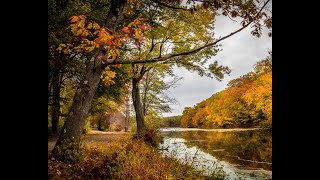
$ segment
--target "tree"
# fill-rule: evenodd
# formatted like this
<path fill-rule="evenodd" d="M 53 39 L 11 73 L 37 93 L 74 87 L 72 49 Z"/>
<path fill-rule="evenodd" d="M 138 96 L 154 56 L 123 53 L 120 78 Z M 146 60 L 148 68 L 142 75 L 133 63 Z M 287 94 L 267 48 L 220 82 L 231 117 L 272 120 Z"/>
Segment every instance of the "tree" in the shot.
<path fill-rule="evenodd" d="M 255 125 L 268 126 L 272 126 L 272 60 L 269 56 L 268 58 L 257 62 L 254 66 L 254 71 L 248 73 L 238 78 L 232 80 L 228 83 L 228 87 L 224 90 L 212 95 L 211 97 L 197 104 L 192 108 L 186 108 L 182 116 L 181 125 L 185 127 L 204 127 L 208 128 L 217 127 L 246 127 Z"/>
<path fill-rule="evenodd" d="M 70 54 L 66 53 L 60 53 L 56 50 L 60 44 L 65 42 L 73 36 L 67 32 L 71 31 L 67 28 L 69 25 L 69 18 L 75 14 L 87 14 L 96 21 L 100 22 L 104 17 L 100 15 L 100 18 L 95 14 L 106 14 L 106 8 L 100 8 L 104 7 L 108 0 L 96 1 L 91 0 L 87 1 L 61 0 L 49 0 L 48 3 L 48 103 L 51 107 L 51 112 L 52 130 L 53 134 L 58 134 L 58 126 L 59 120 L 66 116 L 61 112 L 65 104 L 69 104 L 65 99 L 61 97 L 61 94 L 64 89 L 69 89 L 69 87 L 64 87 L 67 81 L 72 81 L 73 87 L 76 89 L 80 80 L 82 73 L 85 68 L 85 63 L 81 57 L 79 57 L 77 53 Z"/>
<path fill-rule="evenodd" d="M 141 86 L 142 92 L 141 92 L 143 111 L 145 116 L 148 112 L 148 110 L 152 110 L 155 111 L 160 114 L 164 112 L 171 112 L 170 104 L 175 104 L 176 102 L 175 98 L 169 97 L 169 95 L 165 92 L 169 89 L 177 86 L 177 84 L 182 78 L 174 75 L 171 68 L 165 69 L 162 68 L 158 66 L 151 69 L 146 73 L 142 80 Z M 170 81 L 164 81 L 165 77 L 169 78 L 170 77 L 173 79 Z"/>
<path fill-rule="evenodd" d="M 57 49 L 62 52 L 71 52 L 71 49 L 81 52 L 87 52 L 90 56 L 87 60 L 86 70 L 74 97 L 73 103 L 59 138 L 55 146 L 54 151 L 65 142 L 71 141 L 77 144 L 80 140 L 81 135 L 85 120 L 89 110 L 92 99 L 99 83 L 101 74 L 106 66 L 113 64 L 129 64 L 158 63 L 175 63 L 179 65 L 186 65 L 191 69 L 197 69 L 201 73 L 205 73 L 198 67 L 203 67 L 204 60 L 200 61 L 203 57 L 207 61 L 210 56 L 216 53 L 215 46 L 221 41 L 241 31 L 253 23 L 255 27 L 253 35 L 260 36 L 260 19 L 265 18 L 265 24 L 269 27 L 271 27 L 272 20 L 262 11 L 268 2 L 264 3 L 261 8 L 257 5 L 250 1 L 244 3 L 238 2 L 235 4 L 230 1 L 217 1 L 218 4 L 206 2 L 198 6 L 194 5 L 186 11 L 177 1 L 170 1 L 167 6 L 163 6 L 163 4 L 156 1 L 127 1 L 123 0 L 117 1 L 111 0 L 108 13 L 106 17 L 108 21 L 102 28 L 96 23 L 90 22 L 86 24 L 86 16 L 75 16 L 71 18 L 72 25 L 71 30 L 79 43 L 67 44 L 61 44 Z M 210 18 L 214 17 L 218 10 L 224 9 L 226 15 L 233 13 L 233 16 L 238 16 L 231 10 L 240 11 L 239 16 L 243 16 L 243 27 L 223 37 L 216 39 L 209 36 L 202 36 L 192 38 L 202 40 L 202 43 L 193 43 L 192 41 L 178 45 L 181 41 L 174 42 L 180 48 L 174 48 L 166 53 L 156 57 L 152 57 L 146 56 L 142 58 L 139 55 L 138 59 L 131 58 L 123 59 L 127 56 L 120 56 L 119 48 L 123 46 L 123 38 L 128 37 L 123 34 L 131 35 L 133 42 L 139 46 L 139 42 L 143 41 L 142 36 L 143 31 L 150 29 L 143 21 L 143 12 L 151 12 L 157 10 L 159 11 L 160 7 L 170 12 L 167 17 L 173 19 L 178 19 L 180 14 L 184 14 L 187 12 L 195 13 L 193 17 L 199 18 L 198 13 L 202 13 L 207 15 L 200 18 L 206 21 L 206 17 Z M 213 64 L 206 68 L 210 72 L 217 75 L 216 78 L 223 78 L 223 74 L 229 72 L 227 68 Z M 163 21 L 161 18 L 148 23 L 152 26 Z M 91 30 L 95 30 L 93 34 L 98 38 L 88 38 Z M 139 13 L 134 15 L 138 18 L 131 16 L 133 10 L 132 5 Z M 136 19 L 125 27 L 129 19 Z M 132 83 L 137 83 L 140 77 L 138 75 L 137 79 Z M 181 10 L 176 10 L 178 5 Z M 177 14 L 176 18 L 171 16 Z M 187 39 L 182 39 L 184 43 Z"/>

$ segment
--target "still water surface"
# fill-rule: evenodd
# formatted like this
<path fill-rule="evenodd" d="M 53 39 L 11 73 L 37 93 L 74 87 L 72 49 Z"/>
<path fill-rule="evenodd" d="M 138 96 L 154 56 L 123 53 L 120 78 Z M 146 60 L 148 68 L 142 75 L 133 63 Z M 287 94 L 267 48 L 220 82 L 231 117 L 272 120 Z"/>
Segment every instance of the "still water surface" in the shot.
<path fill-rule="evenodd" d="M 190 163 L 195 169 L 204 170 L 204 173 L 210 174 L 210 171 L 219 167 L 227 174 L 226 179 L 272 179 L 272 130 L 263 129 L 238 129 L 234 130 L 226 129 L 217 129 L 211 130 L 191 128 L 163 128 L 160 130 L 164 140 L 160 145 L 161 151 L 164 156 L 170 156 L 175 158 L 182 162 Z"/>

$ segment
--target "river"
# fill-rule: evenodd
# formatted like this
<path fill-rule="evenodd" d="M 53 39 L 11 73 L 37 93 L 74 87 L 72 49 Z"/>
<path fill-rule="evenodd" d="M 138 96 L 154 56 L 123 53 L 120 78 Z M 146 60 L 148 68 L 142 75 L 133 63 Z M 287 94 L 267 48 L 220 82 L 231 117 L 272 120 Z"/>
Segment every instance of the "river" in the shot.
<path fill-rule="evenodd" d="M 255 128 L 249 129 L 212 129 L 180 128 L 161 128 L 160 130 L 161 134 L 164 138 L 160 144 L 160 148 L 163 155 L 178 159 L 182 163 L 187 163 L 197 169 L 202 171 L 206 175 L 208 175 L 215 171 L 223 171 L 226 175 L 224 179 L 228 179 L 232 180 L 237 179 L 250 179 L 254 180 L 265 179 L 272 179 L 272 131 L 268 129 L 259 129 Z"/>

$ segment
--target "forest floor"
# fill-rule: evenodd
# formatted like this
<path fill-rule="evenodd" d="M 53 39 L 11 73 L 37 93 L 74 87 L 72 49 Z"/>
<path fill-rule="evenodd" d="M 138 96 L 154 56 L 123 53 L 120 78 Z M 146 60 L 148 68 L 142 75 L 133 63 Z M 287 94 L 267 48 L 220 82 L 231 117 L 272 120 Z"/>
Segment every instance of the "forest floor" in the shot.
<path fill-rule="evenodd" d="M 91 130 L 85 135 L 84 139 L 84 143 L 88 144 L 89 145 L 97 145 L 102 144 L 108 142 L 116 141 L 124 139 L 129 138 L 129 132 L 121 132 L 123 131 L 117 132 L 107 132 L 95 130 Z M 48 154 L 50 154 L 53 149 L 55 144 L 57 140 L 57 138 L 52 138 L 48 139 Z"/>

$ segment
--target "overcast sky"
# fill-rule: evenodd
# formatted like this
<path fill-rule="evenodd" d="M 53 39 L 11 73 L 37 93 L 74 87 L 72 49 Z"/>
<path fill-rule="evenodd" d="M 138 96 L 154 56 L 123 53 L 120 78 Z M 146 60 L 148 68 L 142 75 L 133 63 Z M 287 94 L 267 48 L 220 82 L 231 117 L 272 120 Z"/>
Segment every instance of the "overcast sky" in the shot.
<path fill-rule="evenodd" d="M 163 116 L 170 116 L 181 115 L 184 108 L 193 106 L 197 103 L 208 98 L 213 94 L 218 92 L 226 88 L 229 81 L 235 78 L 237 78 L 253 70 L 253 65 L 258 61 L 268 56 L 268 51 L 272 49 L 272 38 L 267 35 L 268 30 L 265 30 L 260 38 L 255 37 L 251 35 L 249 27 L 242 31 L 222 41 L 221 42 L 223 51 L 218 52 L 217 56 L 213 57 L 211 61 L 217 60 L 220 65 L 228 66 L 231 70 L 230 76 L 225 76 L 224 80 L 220 82 L 214 79 L 199 76 L 196 72 L 194 73 L 190 72 L 183 68 L 175 68 L 175 74 L 183 78 L 177 87 L 169 90 L 170 97 L 175 97 L 179 104 L 175 105 L 172 105 L 173 111 L 170 113 L 164 113 Z M 216 37 L 227 35 L 240 27 L 240 22 L 234 22 L 229 19 L 225 19 L 225 17 L 219 16 L 216 21 Z"/>

